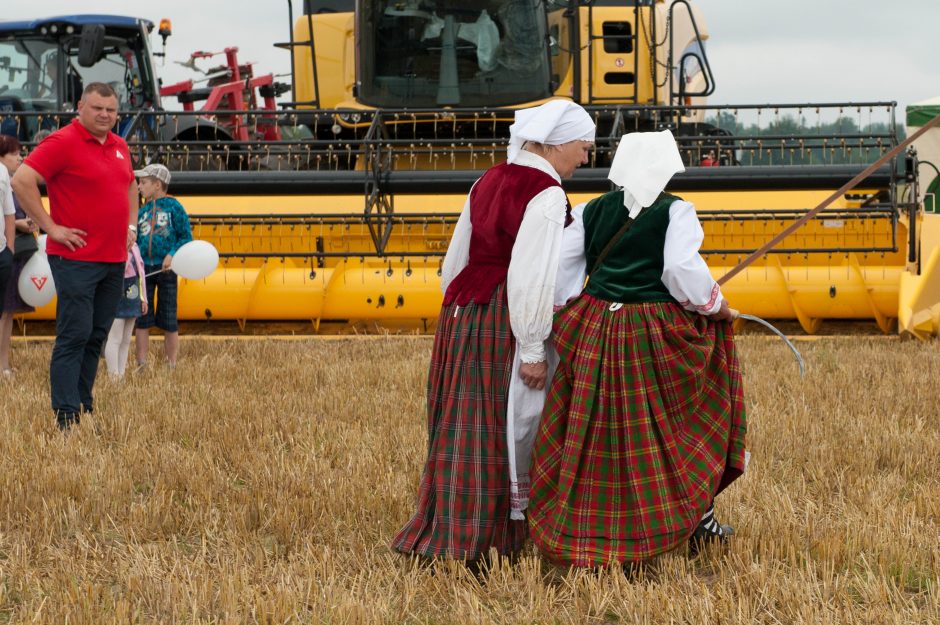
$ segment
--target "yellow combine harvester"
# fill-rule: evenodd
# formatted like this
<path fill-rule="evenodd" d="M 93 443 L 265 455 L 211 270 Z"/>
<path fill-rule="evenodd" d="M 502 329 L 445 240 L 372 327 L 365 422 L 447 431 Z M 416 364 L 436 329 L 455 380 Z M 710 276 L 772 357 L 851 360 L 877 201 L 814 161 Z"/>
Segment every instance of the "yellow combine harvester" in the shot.
<path fill-rule="evenodd" d="M 620 136 L 628 132 L 672 128 L 688 168 L 670 188 L 696 205 L 706 233 L 704 253 L 717 278 L 899 143 L 893 103 L 854 103 L 709 107 L 704 100 L 715 89 L 705 50 L 707 34 L 697 10 L 688 1 L 464 0 L 307 0 L 286 46 L 292 53 L 294 100 L 277 116 L 283 140 L 264 142 L 162 142 L 140 132 L 127 137 L 139 160 L 177 163 L 189 170 L 175 174 L 172 189 L 190 213 L 196 237 L 216 244 L 223 262 L 207 280 L 181 283 L 180 318 L 191 320 L 231 320 L 244 323 L 288 320 L 360 322 L 431 330 L 441 301 L 439 267 L 467 192 L 482 170 L 502 160 L 514 109 L 557 97 L 569 97 L 585 105 L 598 122 L 598 140 L 591 162 L 565 186 L 574 205 L 610 189 L 605 173 Z M 736 308 L 769 319 L 797 319 L 807 333 L 817 332 L 823 320 L 872 320 L 882 332 L 900 331 L 922 337 L 937 334 L 940 295 L 934 295 L 940 226 L 916 204 L 916 162 L 902 157 L 883 167 L 723 287 Z M 178 124 L 192 114 L 156 112 L 137 129 Z M 270 121 L 270 111 L 243 114 L 246 126 Z M 49 306 L 34 316 L 51 318 Z"/>

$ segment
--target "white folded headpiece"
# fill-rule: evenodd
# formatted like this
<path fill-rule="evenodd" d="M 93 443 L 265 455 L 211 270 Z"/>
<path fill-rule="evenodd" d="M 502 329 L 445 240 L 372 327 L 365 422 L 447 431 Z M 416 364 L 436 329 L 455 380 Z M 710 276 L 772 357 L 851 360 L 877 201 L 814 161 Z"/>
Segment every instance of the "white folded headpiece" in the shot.
<path fill-rule="evenodd" d="M 515 111 L 515 122 L 510 128 L 510 140 L 508 150 L 508 162 L 513 164 L 525 142 L 530 141 L 550 145 L 558 145 L 578 140 L 594 142 L 595 136 L 595 125 L 589 114 L 579 105 L 567 100 L 552 100 L 536 107 Z"/>
<path fill-rule="evenodd" d="M 642 208 L 651 205 L 658 197 L 672 177 L 677 173 L 685 171 L 674 137 L 668 129 L 660 132 L 641 132 L 627 134 L 622 137 L 613 160 L 608 177 L 615 184 L 623 188 L 625 205 L 631 218 L 635 218 Z"/>

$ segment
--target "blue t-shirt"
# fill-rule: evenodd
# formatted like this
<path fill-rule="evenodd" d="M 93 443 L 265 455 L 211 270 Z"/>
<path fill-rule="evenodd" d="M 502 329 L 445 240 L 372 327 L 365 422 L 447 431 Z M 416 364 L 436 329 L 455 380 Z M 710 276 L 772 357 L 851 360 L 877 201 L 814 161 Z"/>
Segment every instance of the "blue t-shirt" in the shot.
<path fill-rule="evenodd" d="M 188 217 L 183 207 L 174 197 L 165 197 L 146 203 L 140 208 L 138 218 L 138 245 L 145 265 L 161 265 L 166 255 L 173 255 L 185 243 L 192 241 L 192 233 Z"/>

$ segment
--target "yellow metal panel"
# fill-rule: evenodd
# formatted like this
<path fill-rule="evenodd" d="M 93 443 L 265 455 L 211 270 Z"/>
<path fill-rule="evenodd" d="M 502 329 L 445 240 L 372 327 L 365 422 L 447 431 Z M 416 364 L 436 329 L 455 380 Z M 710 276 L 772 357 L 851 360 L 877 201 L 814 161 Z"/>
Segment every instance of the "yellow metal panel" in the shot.
<path fill-rule="evenodd" d="M 408 319 L 423 319 L 432 320 L 437 317 L 443 297 L 440 288 L 440 280 L 435 267 L 422 266 L 408 267 L 402 265 L 382 266 L 352 261 L 341 264 L 334 273 L 327 287 L 326 300 L 323 313 L 323 319 L 395 320 Z"/>
<path fill-rule="evenodd" d="M 614 7 L 598 6 L 591 9 L 582 6 L 579 10 L 582 73 L 581 98 L 585 101 L 589 93 L 587 80 L 591 80 L 591 95 L 597 103 L 610 102 L 623 102 L 636 96 L 639 103 L 655 102 L 655 93 L 650 74 L 650 52 L 647 41 L 641 32 L 639 37 L 633 40 L 634 45 L 630 52 L 605 52 L 603 39 L 590 39 L 591 35 L 598 37 L 602 36 L 604 22 L 625 22 L 629 24 L 631 33 L 636 35 L 638 27 L 634 20 L 634 8 L 625 6 Z M 636 71 L 633 84 L 610 84 L 605 81 L 605 75 L 610 72 L 628 72 L 632 74 Z M 648 30 L 650 20 L 650 9 L 642 8 L 640 12 Z M 588 45 L 593 66 L 589 67 Z"/>
<path fill-rule="evenodd" d="M 919 275 L 915 276 L 908 272 L 904 274 L 900 297 L 899 330 L 903 333 L 922 339 L 930 338 L 937 335 L 940 330 L 940 248 L 933 248 Z"/>
<path fill-rule="evenodd" d="M 311 16 L 317 59 L 317 77 L 321 108 L 333 108 L 350 96 L 352 83 L 350 76 L 354 76 L 353 17 L 351 13 L 327 13 Z M 313 70 L 310 47 L 298 46 L 293 50 L 295 66 L 294 87 L 297 101 L 308 101 L 314 99 Z M 297 18 L 294 28 L 294 41 L 299 42 L 310 40 L 307 16 L 303 15 Z"/>
<path fill-rule="evenodd" d="M 177 196 L 190 215 L 218 215 L 241 214 L 246 216 L 264 214 L 295 214 L 362 213 L 364 206 L 364 197 L 347 195 L 328 195 L 276 196 Z M 697 210 L 760 209 L 811 209 L 821 202 L 832 192 L 827 190 L 812 191 L 784 190 L 780 191 L 741 191 L 683 192 L 679 194 L 686 200 L 694 204 Z M 466 194 L 461 192 L 453 194 L 433 195 L 396 195 L 395 201 L 396 211 L 402 213 L 429 213 L 452 212 L 458 215 L 465 203 Z M 569 197 L 573 206 L 597 198 L 598 193 L 570 193 Z M 830 208 L 848 208 L 849 204 L 844 198 L 834 201 Z"/>
<path fill-rule="evenodd" d="M 294 259 L 284 259 L 270 258 L 263 265 L 256 278 L 251 292 L 246 315 L 247 319 L 296 320 L 312 320 L 322 318 L 326 287 L 334 270 L 327 268 L 316 269 L 303 266 Z"/>

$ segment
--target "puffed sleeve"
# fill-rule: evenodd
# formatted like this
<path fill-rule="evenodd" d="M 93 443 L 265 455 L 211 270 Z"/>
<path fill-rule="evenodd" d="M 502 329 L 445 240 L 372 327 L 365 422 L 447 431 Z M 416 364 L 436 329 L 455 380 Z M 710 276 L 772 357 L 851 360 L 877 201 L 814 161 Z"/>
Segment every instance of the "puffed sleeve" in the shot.
<path fill-rule="evenodd" d="M 523 363 L 537 363 L 545 360 L 545 343 L 551 331 L 556 278 L 561 250 L 567 200 L 561 187 L 552 186 L 537 195 L 528 203 L 512 252 L 507 279 L 507 294 L 511 327 L 516 340 L 520 358 Z"/>
<path fill-rule="evenodd" d="M 664 267 L 662 280 L 669 292 L 685 309 L 707 315 L 717 312 L 723 300 L 719 285 L 712 277 L 707 265 L 699 252 L 704 238 L 704 234 L 692 204 L 684 201 L 675 201 L 670 207 L 670 218 L 666 234 L 664 249 Z"/>
<path fill-rule="evenodd" d="M 442 265 L 441 282 L 442 292 L 446 292 L 449 285 L 468 264 L 472 225 L 470 219 L 470 204 L 469 194 L 454 230 Z"/>
<path fill-rule="evenodd" d="M 554 301 L 554 306 L 561 306 L 581 293 L 586 277 L 586 261 L 584 245 L 584 234 L 583 213 L 586 203 L 582 203 L 574 207 L 571 212 L 572 222 L 563 231 L 557 278 L 556 283 Z"/>

